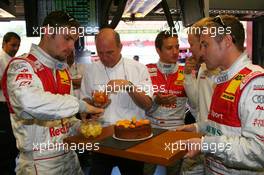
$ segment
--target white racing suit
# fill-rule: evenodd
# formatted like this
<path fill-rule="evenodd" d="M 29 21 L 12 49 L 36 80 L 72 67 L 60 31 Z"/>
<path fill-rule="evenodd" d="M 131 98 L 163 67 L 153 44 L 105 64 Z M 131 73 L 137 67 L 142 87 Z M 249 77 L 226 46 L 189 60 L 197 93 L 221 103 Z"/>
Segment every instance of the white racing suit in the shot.
<path fill-rule="evenodd" d="M 177 126 L 184 125 L 184 120 L 186 108 L 187 98 L 183 84 L 184 80 L 184 67 L 177 64 L 176 65 L 172 64 L 166 64 L 159 61 L 157 64 L 148 64 L 147 66 L 149 71 L 153 86 L 158 89 L 154 94 L 154 99 L 158 93 L 165 95 L 172 94 L 178 97 L 177 98 L 175 104 L 163 105 L 153 104 L 151 109 L 147 113 L 152 123 L 152 126 L 159 128 L 176 130 L 175 129 Z M 169 71 L 166 72 L 166 68 L 170 68 Z"/>
<path fill-rule="evenodd" d="M 226 175 L 235 174 L 251 175 L 256 174 L 264 174 L 264 92 L 264 70 L 260 67 L 252 64 L 244 52 L 231 67 L 216 77 L 216 81 L 217 85 L 214 92 L 207 122 L 201 122 L 196 125 L 198 130 L 206 135 L 202 140 L 202 152 L 205 153 L 205 158 L 206 174 L 222 174 Z"/>
<path fill-rule="evenodd" d="M 72 91 L 71 82 L 63 63 L 57 61 L 49 56 L 36 45 L 32 45 L 29 55 L 23 56 L 27 58 L 23 59 L 18 58 L 10 62 L 9 66 L 6 71 L 6 98 L 10 105 L 11 121 L 14 134 L 16 138 L 17 146 L 20 152 L 17 163 L 16 172 L 19 175 L 36 174 L 41 175 L 45 174 L 54 175 L 70 175 L 83 174 L 79 164 L 78 158 L 75 152 L 69 149 L 64 149 L 63 139 L 76 132 L 80 124 L 79 120 L 72 116 L 78 112 L 85 112 L 85 106 L 84 102 L 79 100 L 73 96 L 69 95 Z M 36 72 L 43 69 L 43 66 L 50 70 L 51 74 L 44 75 L 45 81 L 48 84 L 44 85 L 42 80 Z M 56 93 L 56 89 L 64 89 L 67 87 L 69 93 Z M 48 88 L 55 84 L 55 92 L 49 92 L 44 87 Z M 25 61 L 29 56 L 36 59 L 36 61 Z M 55 68 L 60 69 L 58 74 Z M 56 80 L 49 84 L 48 81 Z M 59 73 L 60 79 L 57 78 Z M 62 88 L 59 88 L 59 83 Z"/>

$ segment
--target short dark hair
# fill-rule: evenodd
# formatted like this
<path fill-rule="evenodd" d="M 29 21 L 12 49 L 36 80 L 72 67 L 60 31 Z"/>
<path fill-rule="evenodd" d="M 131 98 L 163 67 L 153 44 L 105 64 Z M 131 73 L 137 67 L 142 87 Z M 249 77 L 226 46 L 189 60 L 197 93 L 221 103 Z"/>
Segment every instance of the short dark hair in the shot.
<path fill-rule="evenodd" d="M 69 27 L 76 27 L 76 28 L 80 27 L 80 24 L 74 17 L 63 11 L 54 11 L 50 13 L 45 17 L 45 18 L 43 22 L 42 26 L 46 26 L 48 25 L 54 27 L 68 26 Z"/>
<path fill-rule="evenodd" d="M 166 31 L 161 31 L 157 36 L 155 40 L 155 47 L 160 49 L 161 50 L 163 44 L 163 40 L 171 37 L 175 37 L 178 38 L 178 37 L 177 33 L 173 31 L 174 32 L 172 32 L 165 30 Z"/>
<path fill-rule="evenodd" d="M 16 38 L 17 40 L 21 41 L 21 39 L 19 35 L 17 33 L 13 32 L 9 32 L 5 34 L 3 38 L 3 43 L 5 43 L 9 42 L 12 38 Z"/>

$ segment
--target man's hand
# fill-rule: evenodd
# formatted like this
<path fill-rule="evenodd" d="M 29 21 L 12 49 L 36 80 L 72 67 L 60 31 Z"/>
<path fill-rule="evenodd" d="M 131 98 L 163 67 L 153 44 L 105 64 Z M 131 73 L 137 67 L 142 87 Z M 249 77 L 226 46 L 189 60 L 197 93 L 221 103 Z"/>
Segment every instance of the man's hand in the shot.
<path fill-rule="evenodd" d="M 180 126 L 176 128 L 176 131 L 181 131 L 192 132 L 196 132 L 196 126 L 193 124 L 190 124 L 186 125 Z"/>
<path fill-rule="evenodd" d="M 193 57 L 189 57 L 191 58 L 187 58 L 185 64 L 185 71 L 184 69 L 185 74 L 191 74 L 194 69 L 195 71 L 195 69 L 197 62 Z"/>
<path fill-rule="evenodd" d="M 175 104 L 176 102 L 177 96 L 176 96 L 172 94 L 162 95 L 161 93 L 157 93 L 157 94 L 154 100 L 156 104 L 160 105 L 164 105 Z"/>
<path fill-rule="evenodd" d="M 104 112 L 104 109 L 96 107 L 93 106 L 87 103 L 86 104 L 87 110 L 89 114 L 100 114 Z"/>
<path fill-rule="evenodd" d="M 81 119 L 84 122 L 86 122 L 90 120 L 94 120 L 98 118 L 103 114 L 104 110 L 105 109 L 95 107 L 90 104 L 86 103 L 86 108 L 87 106 L 88 113 L 80 113 Z"/>
<path fill-rule="evenodd" d="M 92 114 L 84 113 L 80 113 L 80 115 L 82 122 L 86 123 L 86 122 L 94 120 L 96 121 L 101 115 L 102 114 Z"/>

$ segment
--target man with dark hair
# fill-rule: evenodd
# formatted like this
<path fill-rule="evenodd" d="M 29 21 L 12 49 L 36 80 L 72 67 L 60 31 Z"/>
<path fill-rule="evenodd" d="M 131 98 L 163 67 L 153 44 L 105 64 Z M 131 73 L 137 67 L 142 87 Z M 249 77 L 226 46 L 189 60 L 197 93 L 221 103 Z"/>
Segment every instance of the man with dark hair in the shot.
<path fill-rule="evenodd" d="M 13 32 L 9 32 L 4 35 L 3 40 L 2 47 L 5 52 L 11 57 L 14 57 L 18 50 L 20 45 L 20 42 L 21 40 L 19 35 Z"/>
<path fill-rule="evenodd" d="M 7 173 L 8 174 L 14 174 L 15 164 L 15 159 L 17 155 L 17 152 L 15 139 L 12 130 L 9 113 L 7 104 L 3 94 L 1 84 L 0 85 L 0 115 L 1 113 L 0 122 L 0 140 L 2 140 L 0 144 L 0 154 L 4 161 L 1 161 L 0 166 L 0 168 L 3 174 Z M 11 59 L 13 57 L 14 57 L 18 50 L 20 45 L 20 38 L 17 33 L 11 32 L 9 32 L 5 34 L 3 38 L 2 49 L 0 52 L 0 82 L 2 79 L 2 77 L 5 69 L 8 63 Z"/>
<path fill-rule="evenodd" d="M 73 52 L 75 42 L 78 38 L 78 33 L 69 32 L 70 29 L 75 29 L 79 26 L 77 21 L 66 13 L 62 11 L 56 11 L 50 13 L 44 20 L 44 33 L 38 46 L 33 44 L 29 53 L 21 57 L 12 59 L 6 69 L 4 74 L 2 83 L 3 91 L 9 106 L 13 131 L 16 139 L 18 149 L 20 151 L 16 169 L 16 174 L 20 175 L 29 174 L 49 174 L 53 175 L 64 174 L 68 175 L 77 174 L 83 174 L 76 153 L 72 150 L 66 149 L 62 139 L 77 132 L 81 122 L 74 117 L 77 112 L 92 113 L 100 113 L 104 110 L 94 107 L 81 100 L 73 96 L 71 79 L 67 70 L 66 59 Z M 58 27 L 57 31 L 50 27 Z"/>
<path fill-rule="evenodd" d="M 152 107 L 147 113 L 149 118 L 152 122 L 152 126 L 165 129 L 170 129 L 175 130 L 177 126 L 180 126 L 184 125 L 185 112 L 186 110 L 187 96 L 183 85 L 184 81 L 184 67 L 177 64 L 179 53 L 179 48 L 178 37 L 174 31 L 163 31 L 158 34 L 155 40 L 155 44 L 156 50 L 160 58 L 157 64 L 148 64 L 147 66 L 149 71 L 153 86 L 158 89 L 154 94 L 153 102 Z M 166 168 L 159 166 L 156 170 L 165 174 Z"/>
<path fill-rule="evenodd" d="M 200 39 L 202 55 L 206 64 L 209 69 L 214 69 L 218 67 L 222 70 L 219 75 L 215 77 L 216 86 L 212 98 L 208 119 L 206 122 L 202 121 L 196 124 L 184 126 L 186 131 L 197 131 L 206 135 L 202 138 L 190 139 L 187 141 L 181 141 L 188 149 L 187 157 L 193 157 L 200 153 L 204 153 L 206 162 L 205 166 L 206 174 L 264 174 L 263 164 L 264 165 L 263 151 L 264 153 L 263 130 L 264 112 L 263 108 L 264 90 L 263 86 L 264 82 L 264 70 L 259 66 L 253 65 L 244 50 L 244 46 L 245 34 L 243 26 L 239 20 L 232 16 L 226 15 L 214 17 L 204 26 L 204 30 L 213 31 L 209 29 L 214 28 L 215 33 L 203 31 Z"/>
<path fill-rule="evenodd" d="M 183 125 L 185 116 L 187 97 L 183 86 L 184 78 L 184 67 L 179 65 L 177 62 L 178 61 L 179 51 L 178 36 L 175 34 L 168 31 L 161 31 L 157 36 L 155 40 L 155 44 L 156 50 L 160 58 L 158 63 L 154 64 L 149 64 L 147 65 L 151 78 L 153 86 L 157 86 L 158 90 L 157 92 L 154 92 L 154 102 L 151 109 L 147 112 L 152 122 L 153 126 L 158 127 L 170 129 L 176 129 L 176 126 Z"/>

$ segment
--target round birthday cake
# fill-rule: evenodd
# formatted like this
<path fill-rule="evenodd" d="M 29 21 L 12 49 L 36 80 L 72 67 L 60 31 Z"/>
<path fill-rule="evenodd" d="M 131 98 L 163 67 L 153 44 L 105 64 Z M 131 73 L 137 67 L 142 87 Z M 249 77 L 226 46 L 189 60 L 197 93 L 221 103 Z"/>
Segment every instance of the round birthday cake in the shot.
<path fill-rule="evenodd" d="M 117 121 L 114 127 L 114 131 L 115 137 L 122 139 L 138 139 L 145 138 L 151 135 L 152 134 L 150 121 L 146 119 L 143 119 L 137 120 L 134 118 L 131 119 L 133 120 L 128 120 L 126 119 Z"/>

